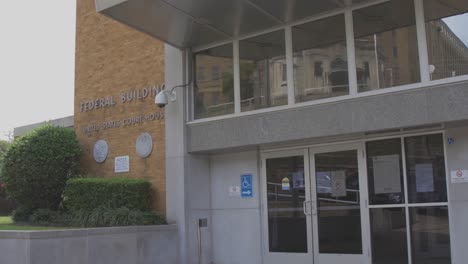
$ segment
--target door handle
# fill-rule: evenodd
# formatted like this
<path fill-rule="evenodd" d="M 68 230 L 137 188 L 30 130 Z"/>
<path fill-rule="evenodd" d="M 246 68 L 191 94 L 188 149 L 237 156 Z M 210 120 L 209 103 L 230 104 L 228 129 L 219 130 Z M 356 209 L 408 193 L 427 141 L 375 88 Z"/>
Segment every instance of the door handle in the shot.
<path fill-rule="evenodd" d="M 316 201 L 313 200 L 309 202 L 311 202 L 311 214 L 315 216 L 316 214 L 317 216 L 317 210 Z"/>
<path fill-rule="evenodd" d="M 311 203 L 311 201 L 304 201 L 303 204 L 303 209 L 304 215 L 310 215 L 311 213 L 310 207 Z"/>

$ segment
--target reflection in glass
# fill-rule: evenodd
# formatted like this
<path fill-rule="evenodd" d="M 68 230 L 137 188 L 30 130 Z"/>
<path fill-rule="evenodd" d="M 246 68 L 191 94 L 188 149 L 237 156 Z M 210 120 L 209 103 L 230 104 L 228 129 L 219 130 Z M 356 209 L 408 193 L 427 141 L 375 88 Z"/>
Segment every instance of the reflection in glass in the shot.
<path fill-rule="evenodd" d="M 319 251 L 320 253 L 343 254 L 362 254 L 362 248 L 361 225 L 360 200 L 359 177 L 358 169 L 357 150 L 318 154 L 315 156 L 317 196 Z"/>
<path fill-rule="evenodd" d="M 284 105 L 288 103 L 287 94 L 287 70 L 285 58 L 285 34 L 283 30 L 240 41 L 239 43 L 240 63 L 240 75 L 241 111 L 247 111 L 275 106 Z"/>
<path fill-rule="evenodd" d="M 454 77 L 468 74 L 468 36 L 466 26 L 468 23 L 468 2 L 465 0 L 425 0 L 424 3 L 425 10 L 426 28 L 428 51 L 431 75 L 432 80 Z"/>
<path fill-rule="evenodd" d="M 415 21 L 415 14 L 413 1 L 403 0 L 391 0 L 391 1 L 361 9 L 355 10 L 353 13 L 355 37 L 356 59 L 358 86 L 359 92 L 362 92 L 420 82 L 420 77 L 419 62 Z"/>
<path fill-rule="evenodd" d="M 372 253 L 372 264 L 403 264 L 408 263 L 408 258 L 407 235 L 405 209 L 403 208 L 374 208 L 370 210 L 371 223 Z"/>
<path fill-rule="evenodd" d="M 234 112 L 234 98 L 233 65 L 233 46 L 230 44 L 206 50 L 195 54 L 195 66 L 196 74 L 194 90 L 194 113 L 195 119 L 229 114 Z"/>
<path fill-rule="evenodd" d="M 344 15 L 336 16 L 292 27 L 294 62 L 294 81 L 296 92 L 296 102 L 301 102 L 349 94 L 348 72 L 346 42 L 346 37 Z"/>
<path fill-rule="evenodd" d="M 401 142 L 400 138 L 368 142 L 366 144 L 367 160 L 368 178 L 369 200 L 370 204 L 374 205 L 381 204 L 399 204 L 404 203 L 404 195 L 403 178 Z"/>
<path fill-rule="evenodd" d="M 306 217 L 303 211 L 303 203 L 305 200 L 304 157 L 302 156 L 270 159 L 266 160 L 267 187 L 268 211 L 269 252 L 282 252 L 307 253 L 307 228 Z"/>
<path fill-rule="evenodd" d="M 447 202 L 447 193 L 445 167 L 444 148 L 444 142 L 441 134 L 433 134 L 435 135 L 418 136 L 405 138 L 406 165 L 408 185 L 408 195 L 410 203 L 422 203 Z"/>
<path fill-rule="evenodd" d="M 450 243 L 448 209 L 446 205 L 441 207 L 424 207 L 410 208 L 411 230 L 412 256 L 413 260 L 413 264 L 447 264 L 451 263 Z"/>

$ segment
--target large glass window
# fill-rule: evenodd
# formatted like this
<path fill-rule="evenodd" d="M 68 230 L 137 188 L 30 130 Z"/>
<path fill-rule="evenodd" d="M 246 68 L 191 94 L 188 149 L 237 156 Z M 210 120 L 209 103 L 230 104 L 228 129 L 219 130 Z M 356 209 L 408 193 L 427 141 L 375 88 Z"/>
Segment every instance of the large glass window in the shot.
<path fill-rule="evenodd" d="M 404 264 L 408 263 L 407 231 L 406 224 L 406 214 L 404 208 L 372 208 L 370 211 L 371 229 L 372 237 L 372 259 L 374 264 Z"/>
<path fill-rule="evenodd" d="M 344 15 L 340 15 L 292 27 L 294 62 L 294 81 L 296 97 L 296 102 L 301 102 L 349 94 L 349 89 L 346 38 Z"/>
<path fill-rule="evenodd" d="M 368 182 L 370 205 L 373 264 L 393 264 L 408 263 L 408 243 L 411 243 L 412 257 L 412 264 L 433 264 L 450 263 L 450 243 L 447 194 L 443 135 L 439 134 L 426 135 L 369 142 L 365 145 L 367 149 Z M 404 143 L 404 153 L 405 160 L 401 160 L 403 156 L 402 139 Z M 402 168 L 403 161 L 406 165 L 406 172 Z M 409 234 L 410 240 L 406 239 Z"/>
<path fill-rule="evenodd" d="M 446 205 L 441 207 L 420 207 L 410 208 L 412 251 L 413 264 L 434 264 L 451 263 L 450 242 L 449 226 L 448 209 Z"/>
<path fill-rule="evenodd" d="M 370 204 L 401 204 L 405 202 L 403 180 L 401 140 L 399 137 L 395 139 L 391 139 L 379 141 L 374 141 L 366 143 L 367 161 L 368 172 L 369 200 Z"/>
<path fill-rule="evenodd" d="M 468 75 L 468 32 L 466 28 L 468 24 L 468 2 L 465 0 L 424 0 L 426 27 L 427 42 L 431 77 L 433 80 L 464 75 Z"/>
<path fill-rule="evenodd" d="M 204 118 L 234 113 L 234 92 L 233 69 L 233 46 L 230 44 L 206 50 L 195 54 L 196 79 L 194 90 L 194 115 L 196 119 L 200 118 Z M 207 69 L 211 72 L 207 74 Z"/>
<path fill-rule="evenodd" d="M 426 136 L 420 136 L 405 138 L 406 160 L 408 187 L 409 202 L 414 203 L 447 202 L 447 192 L 444 153 L 444 143 L 441 135 L 430 135 Z"/>
<path fill-rule="evenodd" d="M 242 112 L 284 105 L 293 100 L 287 96 L 294 96 L 294 101 L 300 103 L 351 94 L 350 88 L 356 85 L 359 93 L 411 84 L 421 83 L 421 73 L 417 34 L 415 0 L 389 0 L 352 10 L 355 54 L 356 78 L 357 83 L 349 84 L 349 78 L 346 25 L 344 12 L 308 22 L 291 26 L 291 39 L 286 39 L 286 26 L 273 32 L 260 34 L 239 41 L 239 65 L 233 65 L 233 43 L 209 49 L 195 54 L 195 83 L 193 101 L 195 119 L 224 115 L 234 113 L 235 105 L 239 104 Z M 429 71 L 431 81 L 465 75 L 468 76 L 468 32 L 465 28 L 468 23 L 468 0 L 421 0 L 424 14 L 425 23 L 429 65 L 424 68 L 424 73 Z M 234 79 L 240 80 L 240 102 L 234 102 Z M 288 84 L 294 85 L 294 95 L 289 93 Z M 239 69 L 239 76 L 233 77 L 233 69 Z M 292 80 L 288 80 L 288 69 L 292 69 Z M 292 61 L 286 61 L 286 55 L 292 53 Z M 286 45 L 290 40 L 292 45 L 286 51 Z M 298 20 L 291 19 L 292 24 Z M 417 18 L 422 20 L 423 16 Z"/>
<path fill-rule="evenodd" d="M 276 158 L 266 160 L 267 191 L 268 207 L 268 222 L 269 244 L 269 252 L 307 253 L 307 242 L 307 228 L 306 217 L 303 211 L 303 203 L 305 199 L 304 156 L 295 156 L 297 157 Z"/>
<path fill-rule="evenodd" d="M 359 92 L 362 92 L 420 82 L 420 78 L 419 61 L 415 20 L 415 13 L 413 1 L 403 0 L 391 0 L 391 1 L 361 9 L 353 11 L 356 55 L 356 60 L 358 87 Z"/>
<path fill-rule="evenodd" d="M 286 52 L 285 43 L 285 34 L 283 30 L 240 41 L 239 43 L 240 65 L 240 83 L 241 105 L 241 110 L 246 111 L 283 105 L 287 104 L 288 100 L 287 95 L 287 81 L 285 53 Z"/>

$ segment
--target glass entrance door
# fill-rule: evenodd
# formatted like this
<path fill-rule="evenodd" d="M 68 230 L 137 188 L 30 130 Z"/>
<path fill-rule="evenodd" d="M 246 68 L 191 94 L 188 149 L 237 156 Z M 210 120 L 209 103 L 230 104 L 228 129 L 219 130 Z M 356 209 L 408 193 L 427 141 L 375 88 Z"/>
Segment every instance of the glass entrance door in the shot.
<path fill-rule="evenodd" d="M 336 146 L 319 149 L 315 148 L 310 151 L 312 182 L 312 213 L 314 256 L 315 263 L 324 264 L 358 264 L 369 263 L 369 258 L 367 235 L 368 224 L 365 224 L 367 218 L 365 186 L 364 158 L 362 154 L 362 145 L 356 145 Z"/>
<path fill-rule="evenodd" d="M 313 264 L 312 233 L 310 203 L 311 194 L 310 189 L 309 159 L 307 149 L 299 150 L 269 153 L 263 155 L 262 160 L 262 176 L 263 204 L 262 202 L 264 254 L 263 263 L 274 264 L 282 264 L 286 263 L 295 264 Z"/>
<path fill-rule="evenodd" d="M 449 213 L 444 148 L 444 138 L 442 134 L 434 133 L 427 135 L 404 136 L 357 143 L 262 154 L 262 184 L 263 200 L 262 205 L 264 244 L 264 263 L 313 264 L 416 264 L 451 263 Z"/>
<path fill-rule="evenodd" d="M 263 263 L 274 264 L 278 263 L 299 264 L 370 264 L 368 236 L 368 212 L 365 199 L 366 195 L 365 163 L 362 144 L 350 145 L 267 153 L 262 154 L 262 183 L 263 197 L 262 208 L 264 252 Z"/>

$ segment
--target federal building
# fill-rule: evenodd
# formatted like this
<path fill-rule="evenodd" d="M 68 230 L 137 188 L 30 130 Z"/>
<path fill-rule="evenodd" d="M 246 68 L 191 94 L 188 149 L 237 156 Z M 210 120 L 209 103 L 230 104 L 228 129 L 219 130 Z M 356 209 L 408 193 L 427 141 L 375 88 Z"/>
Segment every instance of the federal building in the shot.
<path fill-rule="evenodd" d="M 154 98 L 164 87 L 164 44 L 152 37 L 137 31 L 97 13 L 94 0 L 76 0 L 76 34 L 74 122 L 73 127 L 83 148 L 82 168 L 84 176 L 105 177 L 126 177 L 144 179 L 152 183 L 154 192 L 153 199 L 153 208 L 165 215 L 166 206 L 165 153 L 165 138 L 164 111 L 154 106 Z"/>
<path fill-rule="evenodd" d="M 431 264 L 468 263 L 468 73 L 468 2 L 464 0 L 101 0 L 78 0 L 75 106 L 75 128 L 89 155 L 84 162 L 90 171 L 109 176 L 119 174 L 149 179 L 156 188 L 155 206 L 179 229 L 179 263 L 228 264 Z"/>

